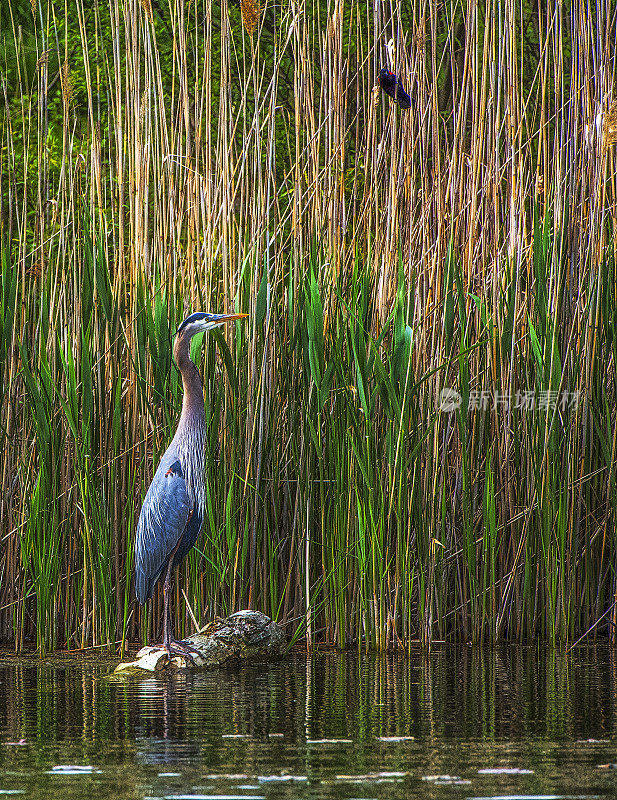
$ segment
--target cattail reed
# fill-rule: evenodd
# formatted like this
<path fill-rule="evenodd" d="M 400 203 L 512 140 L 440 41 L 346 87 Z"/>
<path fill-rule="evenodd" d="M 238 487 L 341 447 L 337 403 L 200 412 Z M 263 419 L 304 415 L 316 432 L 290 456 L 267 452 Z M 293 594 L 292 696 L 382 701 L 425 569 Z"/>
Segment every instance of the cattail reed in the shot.
<path fill-rule="evenodd" d="M 62 98 L 64 103 L 67 108 L 70 107 L 73 98 L 74 82 L 70 69 L 68 59 L 65 59 L 60 70 L 60 74 L 62 93 Z"/>
<path fill-rule="evenodd" d="M 604 146 L 607 147 L 617 143 L 617 103 L 613 102 L 610 106 L 604 117 L 602 125 L 603 141 Z"/>
<path fill-rule="evenodd" d="M 249 36 L 252 36 L 258 23 L 261 11 L 258 4 L 253 0 L 241 0 L 240 4 L 241 10 L 242 21 Z"/>

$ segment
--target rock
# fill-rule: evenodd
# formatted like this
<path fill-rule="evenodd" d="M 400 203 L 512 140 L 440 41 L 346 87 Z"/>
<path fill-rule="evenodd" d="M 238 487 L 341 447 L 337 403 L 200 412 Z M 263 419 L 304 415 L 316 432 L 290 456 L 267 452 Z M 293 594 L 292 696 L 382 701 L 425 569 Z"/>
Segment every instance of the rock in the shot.
<path fill-rule="evenodd" d="M 115 673 L 140 671 L 157 672 L 165 668 L 169 659 L 166 651 L 161 647 L 145 647 L 140 650 L 137 655 L 137 660 L 130 662 L 125 662 L 118 665 L 114 671 Z"/>
<path fill-rule="evenodd" d="M 198 633 L 182 641 L 191 647 L 190 657 L 182 654 L 174 654 L 170 659 L 163 646 L 150 646 L 142 648 L 137 654 L 137 660 L 119 664 L 114 673 L 157 672 L 166 668 L 181 669 L 207 668 L 235 662 L 269 659 L 281 656 L 285 646 L 285 636 L 281 627 L 261 612 L 244 610 L 235 613 L 224 619 L 211 622 Z"/>

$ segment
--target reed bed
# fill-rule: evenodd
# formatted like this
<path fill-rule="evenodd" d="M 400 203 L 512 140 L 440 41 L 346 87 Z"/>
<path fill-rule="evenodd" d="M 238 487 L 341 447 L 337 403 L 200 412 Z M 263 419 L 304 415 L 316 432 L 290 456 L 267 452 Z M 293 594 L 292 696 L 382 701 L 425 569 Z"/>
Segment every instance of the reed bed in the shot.
<path fill-rule="evenodd" d="M 141 499 L 178 418 L 182 387 L 171 356 L 171 335 L 185 314 L 197 309 L 248 311 L 251 320 L 193 345 L 203 371 L 208 425 L 207 511 L 202 538 L 181 569 L 175 605 L 179 633 L 191 631 L 190 607 L 200 621 L 250 605 L 280 620 L 294 639 L 384 649 L 443 640 L 479 642 L 541 638 L 573 645 L 580 637 L 613 636 L 617 622 L 616 543 L 616 334 L 615 202 L 614 4 L 501 2 L 383 3 L 293 0 L 281 4 L 65 0 L 65 5 L 11 0 L 0 9 L 0 232 L 1 266 L 0 638 L 18 649 L 117 647 L 158 636 L 161 597 L 145 612 L 134 603 L 132 580 L 133 536 Z M 382 65 L 396 69 L 413 100 L 404 112 L 375 86 Z"/>

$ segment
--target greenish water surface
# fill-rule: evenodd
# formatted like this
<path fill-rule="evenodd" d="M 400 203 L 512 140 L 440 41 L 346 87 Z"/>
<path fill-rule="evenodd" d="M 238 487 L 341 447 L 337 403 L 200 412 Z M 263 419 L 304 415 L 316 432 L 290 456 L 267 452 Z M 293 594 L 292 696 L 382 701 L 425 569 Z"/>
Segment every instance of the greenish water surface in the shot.
<path fill-rule="evenodd" d="M 569 655 L 547 650 L 508 648 L 492 651 L 455 647 L 409 657 L 315 653 L 308 659 L 298 654 L 278 663 L 164 678 L 110 680 L 110 664 L 78 659 L 51 663 L 0 661 L 0 798 L 139 798 L 265 798 L 344 798 L 566 798 L 617 797 L 617 770 L 606 766 L 617 762 L 616 710 L 617 656 L 608 648 L 578 649 Z"/>

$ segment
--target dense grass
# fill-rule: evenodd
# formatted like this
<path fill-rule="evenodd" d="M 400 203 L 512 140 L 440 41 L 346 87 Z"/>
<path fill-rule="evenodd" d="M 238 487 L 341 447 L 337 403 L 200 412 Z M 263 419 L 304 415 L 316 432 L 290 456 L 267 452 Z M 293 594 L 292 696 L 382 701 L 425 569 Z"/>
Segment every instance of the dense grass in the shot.
<path fill-rule="evenodd" d="M 132 601 L 132 545 L 136 517 L 154 466 L 173 434 L 182 388 L 171 355 L 171 331 L 194 309 L 249 311 L 251 320 L 193 345 L 203 370 L 208 424 L 207 512 L 203 535 L 182 569 L 175 605 L 181 632 L 192 629 L 187 602 L 199 619 L 251 605 L 283 621 L 292 636 L 382 648 L 443 639 L 483 641 L 540 637 L 566 642 L 613 631 L 617 618 L 615 570 L 616 274 L 613 230 L 615 167 L 609 138 L 615 6 L 498 4 L 371 5 L 303 0 L 263 8 L 252 38 L 228 2 L 160 5 L 141 2 L 67 3 L 62 18 L 49 5 L 11 2 L 2 17 L 0 204 L 2 271 L 0 362 L 2 426 L 0 521 L 0 636 L 18 649 L 34 641 L 41 650 L 109 645 L 158 635 L 160 596 L 147 618 Z M 405 113 L 373 89 L 391 35 L 398 69 L 414 101 Z M 455 412 L 440 409 L 441 391 L 451 387 L 461 396 Z"/>

